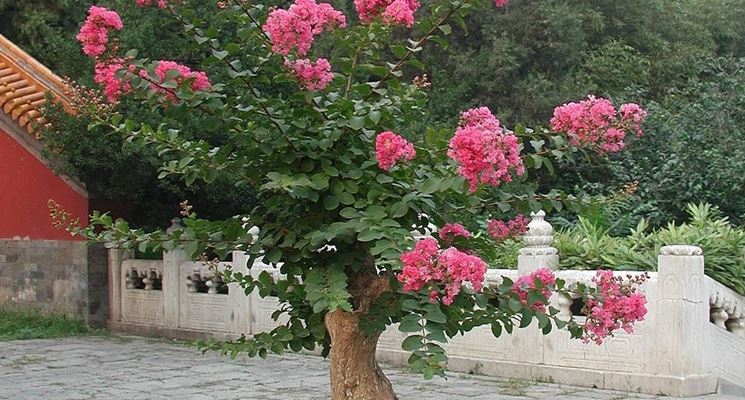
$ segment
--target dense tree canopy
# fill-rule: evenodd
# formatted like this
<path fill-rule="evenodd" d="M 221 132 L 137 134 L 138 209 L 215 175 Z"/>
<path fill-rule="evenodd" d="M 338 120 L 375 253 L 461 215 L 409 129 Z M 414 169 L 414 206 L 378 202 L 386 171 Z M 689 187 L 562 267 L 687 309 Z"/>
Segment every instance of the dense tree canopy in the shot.
<path fill-rule="evenodd" d="M 729 189 L 728 180 L 738 178 L 740 169 L 731 154 L 743 140 L 739 112 L 743 100 L 724 87 L 742 86 L 742 59 L 745 55 L 745 0 L 560 1 L 515 1 L 511 2 L 502 13 L 485 13 L 472 18 L 466 26 L 452 25 L 453 33 L 448 48 L 442 49 L 431 43 L 422 60 L 434 69 L 427 71 L 432 82 L 429 112 L 417 122 L 422 126 L 452 125 L 457 117 L 452 111 L 466 106 L 487 105 L 506 123 L 545 124 L 555 105 L 568 100 L 577 100 L 591 93 L 620 101 L 633 99 L 656 111 L 643 140 L 635 144 L 637 151 L 616 157 L 604 165 L 582 163 L 560 164 L 559 180 L 544 181 L 543 185 L 566 189 L 577 187 L 595 193 L 611 193 L 630 181 L 640 180 L 638 201 L 630 205 L 633 215 L 650 217 L 655 225 L 685 216 L 685 203 L 707 200 L 718 206 L 737 223 L 745 212 L 745 204 Z M 0 0 L 0 32 L 18 43 L 58 73 L 92 86 L 92 64 L 82 53 L 73 38 L 91 2 L 63 0 L 14 1 Z M 219 209 L 218 202 L 232 211 L 241 208 L 232 198 L 244 198 L 244 193 L 202 201 L 196 192 L 188 193 L 156 181 L 157 166 L 141 167 L 136 175 L 125 160 L 140 151 L 112 138 L 107 152 L 99 153 L 98 141 L 78 140 L 87 136 L 68 125 L 69 132 L 54 142 L 72 172 L 105 197 L 119 197 L 133 190 L 120 179 L 101 180 L 98 168 L 105 164 L 113 178 L 118 170 L 139 178 L 138 187 L 155 188 L 147 193 L 164 199 L 163 204 L 140 221 L 168 222 L 175 199 L 188 197 L 208 210 Z M 124 43 L 139 43 L 140 55 L 156 59 L 168 57 L 189 65 L 198 61 L 204 53 L 193 39 L 181 35 L 180 26 L 154 9 L 128 9 L 126 0 L 101 1 L 102 5 L 121 9 L 123 18 L 135 17 L 139 23 L 119 35 Z M 353 15 L 354 5 L 351 1 L 333 3 L 347 15 Z M 230 192 L 230 184 L 211 189 L 214 194 Z M 724 135 L 732 140 L 699 141 L 700 134 L 713 139 Z M 721 117 L 712 120 L 700 112 L 709 109 Z M 131 195 L 137 205 L 145 200 L 146 193 Z M 88 154 L 98 161 L 82 162 L 79 154 Z M 216 15 L 202 9 L 198 15 L 207 19 Z M 715 160 L 705 168 L 699 160 Z M 111 151 L 119 152 L 111 164 Z M 138 207 L 140 215 L 149 208 Z"/>

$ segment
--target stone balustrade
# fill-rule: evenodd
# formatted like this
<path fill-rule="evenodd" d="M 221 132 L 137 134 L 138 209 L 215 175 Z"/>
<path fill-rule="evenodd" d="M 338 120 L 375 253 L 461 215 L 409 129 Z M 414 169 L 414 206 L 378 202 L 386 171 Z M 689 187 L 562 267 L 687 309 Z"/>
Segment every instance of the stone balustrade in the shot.
<path fill-rule="evenodd" d="M 745 388 L 745 343 L 744 330 L 745 298 L 704 275 L 704 258 L 700 248 L 692 246 L 666 246 L 661 249 L 657 272 L 649 272 L 649 278 L 641 288 L 647 298 L 648 315 L 632 333 L 619 332 L 599 346 L 570 338 L 568 332 L 555 330 L 544 336 L 536 326 L 516 330 L 510 335 L 494 338 L 488 327 L 478 327 L 463 336 L 457 336 L 448 343 L 449 369 L 511 378 L 546 381 L 601 388 L 678 396 L 690 396 L 716 392 L 719 383 L 726 382 Z M 234 251 L 231 262 L 209 263 L 191 262 L 181 250 L 165 252 L 162 261 L 133 260 L 127 252 L 111 249 L 109 257 L 109 277 L 111 316 L 110 327 L 115 330 L 186 338 L 199 337 L 229 338 L 269 330 L 281 323 L 270 318 L 278 305 L 276 298 L 262 298 L 255 292 L 247 297 L 240 288 L 222 283 L 213 272 L 227 267 L 257 277 L 263 271 L 269 272 L 275 281 L 284 279 L 277 266 L 269 265 L 258 259 L 248 268 L 248 255 Z M 539 268 L 558 269 L 559 254 L 553 246 L 553 228 L 545 219 L 545 212 L 533 213 L 516 269 L 492 269 L 486 273 L 486 284 L 494 287 L 500 285 L 504 277 L 514 280 Z M 382 334 L 378 348 L 379 359 L 405 365 L 409 354 L 401 350 L 400 342 L 406 337 L 393 326 Z M 583 322 L 579 300 L 554 295 L 550 300 L 563 317 Z M 590 284 L 595 271 L 561 270 L 554 273 L 570 286 L 579 282 Z M 615 273 L 625 275 L 634 272 L 623 271 Z"/>

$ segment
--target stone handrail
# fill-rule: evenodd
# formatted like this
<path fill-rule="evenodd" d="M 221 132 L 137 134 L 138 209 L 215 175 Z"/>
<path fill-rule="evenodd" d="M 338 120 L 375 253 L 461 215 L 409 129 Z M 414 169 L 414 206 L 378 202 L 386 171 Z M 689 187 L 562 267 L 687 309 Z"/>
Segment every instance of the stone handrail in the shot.
<path fill-rule="evenodd" d="M 715 280 L 707 276 L 704 280 L 705 289 L 708 294 L 710 315 L 711 322 L 723 329 L 725 329 L 738 336 L 745 337 L 745 297 L 728 288 Z"/>

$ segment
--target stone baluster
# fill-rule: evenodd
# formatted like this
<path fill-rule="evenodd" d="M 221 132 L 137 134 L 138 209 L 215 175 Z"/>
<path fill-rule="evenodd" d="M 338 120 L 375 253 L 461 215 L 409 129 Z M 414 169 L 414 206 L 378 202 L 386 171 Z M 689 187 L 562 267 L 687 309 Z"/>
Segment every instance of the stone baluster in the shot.
<path fill-rule="evenodd" d="M 556 304 L 559 311 L 558 315 L 560 319 L 566 321 L 572 318 L 572 314 L 571 307 L 574 302 L 573 299 L 562 295 L 557 295 Z"/>
<path fill-rule="evenodd" d="M 741 315 L 736 318 L 729 318 L 726 323 L 727 329 L 733 334 L 741 337 L 745 337 L 745 318 Z"/>
<path fill-rule="evenodd" d="M 215 277 L 211 277 L 206 280 L 206 285 L 208 289 L 208 294 L 217 294 L 217 289 L 218 283 L 217 285 L 217 280 Z"/>
<path fill-rule="evenodd" d="M 131 271 L 127 271 L 126 273 L 125 280 L 125 288 L 128 289 L 133 289 L 134 287 L 134 275 L 135 277 L 137 272 L 133 269 Z"/>
<path fill-rule="evenodd" d="M 729 316 L 724 307 L 724 301 L 720 297 L 715 295 L 710 301 L 710 307 L 709 311 L 710 317 L 710 321 L 716 325 L 723 329 L 727 329 L 726 322 L 728 320 Z"/>
<path fill-rule="evenodd" d="M 518 275 L 521 276 L 529 274 L 540 268 L 548 268 L 554 270 L 558 269 L 559 259 L 557 248 L 552 247 L 553 241 L 553 227 L 545 219 L 545 212 L 541 210 L 540 211 L 531 213 L 532 220 L 528 225 L 528 231 L 524 234 L 523 239 L 525 247 L 521 248 L 518 257 Z"/>
<path fill-rule="evenodd" d="M 200 286 L 201 282 L 201 278 L 199 274 L 195 272 L 191 275 L 187 277 L 187 289 L 188 293 L 197 293 L 198 291 L 198 287 Z"/>
<path fill-rule="evenodd" d="M 151 270 L 152 271 L 146 272 L 144 277 L 143 279 L 144 289 L 147 290 L 154 290 L 154 285 L 157 279 L 157 275 L 156 275 L 155 271 Z"/>

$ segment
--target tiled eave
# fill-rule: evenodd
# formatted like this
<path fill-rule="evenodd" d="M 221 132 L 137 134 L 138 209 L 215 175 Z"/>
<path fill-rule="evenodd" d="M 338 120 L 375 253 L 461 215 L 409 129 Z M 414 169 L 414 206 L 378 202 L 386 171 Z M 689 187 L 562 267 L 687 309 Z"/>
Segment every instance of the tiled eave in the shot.
<path fill-rule="evenodd" d="M 34 134 L 37 127 L 43 125 L 45 122 L 41 114 L 41 109 L 45 103 L 47 94 L 51 94 L 53 98 L 67 107 L 70 102 L 64 92 L 63 80 L 0 34 L 0 109 L 14 121 L 30 134 Z"/>

